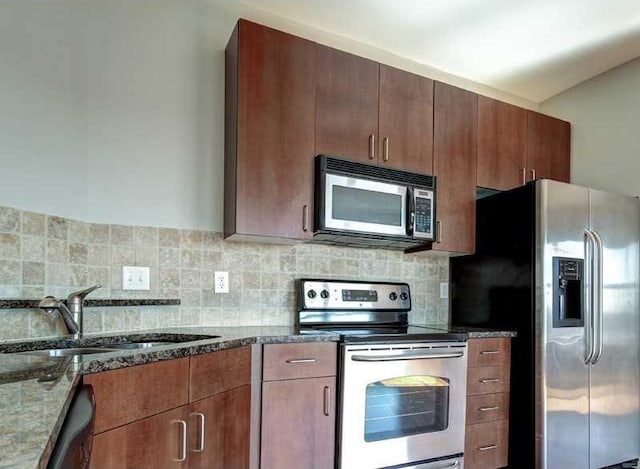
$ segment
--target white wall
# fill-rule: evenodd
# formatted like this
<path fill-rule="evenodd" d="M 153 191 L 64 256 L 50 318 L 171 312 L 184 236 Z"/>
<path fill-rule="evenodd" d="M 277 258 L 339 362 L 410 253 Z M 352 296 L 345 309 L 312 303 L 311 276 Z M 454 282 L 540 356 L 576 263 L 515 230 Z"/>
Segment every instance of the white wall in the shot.
<path fill-rule="evenodd" d="M 542 103 L 541 111 L 567 120 L 572 123 L 572 140 L 571 179 L 574 183 L 604 190 L 636 196 L 640 195 L 640 58 L 625 64 L 578 85 Z"/>
<path fill-rule="evenodd" d="M 95 222 L 222 230 L 224 87 L 224 47 L 239 15 L 314 40 L 522 106 L 537 109 L 537 105 L 493 89 L 446 74 L 377 49 L 238 5 L 226 0 L 0 0 L 0 206 L 9 206 Z"/>

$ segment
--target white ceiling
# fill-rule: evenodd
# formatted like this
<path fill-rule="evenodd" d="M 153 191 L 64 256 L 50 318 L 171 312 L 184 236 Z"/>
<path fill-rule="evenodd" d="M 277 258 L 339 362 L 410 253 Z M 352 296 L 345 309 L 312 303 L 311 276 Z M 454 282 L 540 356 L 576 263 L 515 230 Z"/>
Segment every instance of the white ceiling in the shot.
<path fill-rule="evenodd" d="M 481 83 L 534 102 L 540 102 L 577 84 L 640 55 L 640 0 L 234 0 L 256 9 L 376 47 L 453 75 Z"/>

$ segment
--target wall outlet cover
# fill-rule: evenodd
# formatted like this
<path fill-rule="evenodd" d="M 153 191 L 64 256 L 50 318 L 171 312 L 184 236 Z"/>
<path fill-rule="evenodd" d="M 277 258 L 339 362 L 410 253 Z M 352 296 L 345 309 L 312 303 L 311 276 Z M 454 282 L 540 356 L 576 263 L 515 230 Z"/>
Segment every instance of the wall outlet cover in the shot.
<path fill-rule="evenodd" d="M 448 282 L 440 282 L 440 299 L 448 299 L 449 297 L 449 286 Z"/>
<path fill-rule="evenodd" d="M 123 290 L 150 290 L 150 267 L 128 266 L 123 266 L 122 279 L 122 286 Z"/>
<path fill-rule="evenodd" d="M 229 293 L 229 273 L 226 271 L 214 271 L 214 289 L 215 293 Z"/>

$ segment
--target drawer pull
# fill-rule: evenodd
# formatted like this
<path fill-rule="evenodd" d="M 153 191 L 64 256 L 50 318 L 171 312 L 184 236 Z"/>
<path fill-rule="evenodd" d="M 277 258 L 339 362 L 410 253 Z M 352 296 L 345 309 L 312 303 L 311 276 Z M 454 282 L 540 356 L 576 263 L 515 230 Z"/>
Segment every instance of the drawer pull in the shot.
<path fill-rule="evenodd" d="M 490 445 L 476 448 L 480 451 L 486 451 L 496 449 L 498 446 L 495 444 Z"/>
<path fill-rule="evenodd" d="M 501 350 L 487 350 L 485 351 L 481 351 L 480 354 L 483 355 L 488 355 L 497 354 L 501 353 Z"/>
<path fill-rule="evenodd" d="M 481 407 L 477 409 L 481 412 L 484 412 L 498 410 L 499 408 L 499 406 L 493 406 L 491 407 Z"/>
<path fill-rule="evenodd" d="M 479 382 L 482 383 L 493 383 L 498 382 L 501 380 L 498 378 L 488 378 L 484 379 L 480 379 Z"/>
<path fill-rule="evenodd" d="M 313 363 L 319 361 L 315 358 L 302 358 L 300 359 L 292 359 L 286 360 L 287 363 L 292 364 L 309 363 Z"/>
<path fill-rule="evenodd" d="M 181 437 L 180 454 L 178 458 L 173 458 L 173 461 L 178 462 L 182 462 L 186 461 L 187 455 L 187 425 L 186 421 L 182 420 L 172 420 L 172 423 L 179 423 L 181 430 Z"/>

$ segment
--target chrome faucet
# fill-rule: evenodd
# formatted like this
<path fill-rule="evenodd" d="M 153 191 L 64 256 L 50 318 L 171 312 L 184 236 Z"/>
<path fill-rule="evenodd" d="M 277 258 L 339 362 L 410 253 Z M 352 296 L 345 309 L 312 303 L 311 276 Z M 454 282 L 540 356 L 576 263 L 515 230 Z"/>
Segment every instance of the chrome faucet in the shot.
<path fill-rule="evenodd" d="M 77 338 L 83 335 L 83 309 L 84 299 L 88 294 L 96 289 L 101 287 L 101 285 L 95 285 L 95 286 L 79 291 L 70 294 L 67 298 L 68 307 L 61 301 L 52 296 L 46 296 L 39 302 L 38 307 L 48 313 L 53 313 L 53 311 L 58 310 L 67 328 L 69 334 L 73 334 Z"/>

